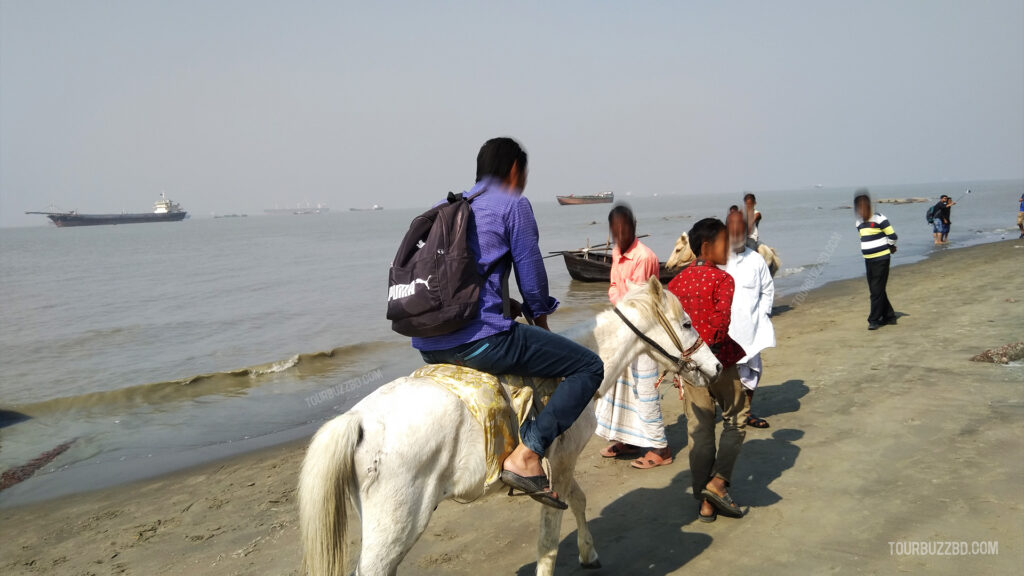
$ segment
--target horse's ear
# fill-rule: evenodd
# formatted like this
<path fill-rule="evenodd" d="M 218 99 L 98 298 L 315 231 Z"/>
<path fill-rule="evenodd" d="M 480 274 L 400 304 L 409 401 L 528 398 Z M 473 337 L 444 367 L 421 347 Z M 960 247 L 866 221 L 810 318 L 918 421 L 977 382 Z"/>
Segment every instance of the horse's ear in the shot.
<path fill-rule="evenodd" d="M 649 291 L 654 298 L 660 299 L 663 293 L 663 288 L 661 282 L 657 276 L 651 276 L 647 283 Z"/>

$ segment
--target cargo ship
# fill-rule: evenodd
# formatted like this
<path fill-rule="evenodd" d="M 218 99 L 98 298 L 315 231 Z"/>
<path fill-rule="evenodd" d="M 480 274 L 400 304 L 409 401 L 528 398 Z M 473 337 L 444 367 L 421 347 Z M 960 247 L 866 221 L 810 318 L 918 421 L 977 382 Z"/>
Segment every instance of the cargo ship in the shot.
<path fill-rule="evenodd" d="M 180 221 L 186 218 L 187 212 L 181 209 L 179 204 L 168 199 L 161 192 L 159 201 L 155 202 L 153 213 L 90 214 L 81 214 L 76 211 L 62 212 L 26 212 L 26 214 L 39 214 L 47 216 L 57 227 L 66 227 L 165 222 L 173 222 Z"/>
<path fill-rule="evenodd" d="M 579 195 L 555 196 L 560 205 L 572 205 L 593 204 L 610 203 L 614 201 L 614 196 L 613 192 L 603 192 L 598 194 L 588 195 Z"/>

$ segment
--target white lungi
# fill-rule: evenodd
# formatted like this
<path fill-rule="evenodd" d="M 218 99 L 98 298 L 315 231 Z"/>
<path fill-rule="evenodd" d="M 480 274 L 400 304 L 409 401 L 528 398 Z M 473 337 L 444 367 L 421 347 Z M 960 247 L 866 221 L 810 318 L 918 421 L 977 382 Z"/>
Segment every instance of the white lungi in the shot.
<path fill-rule="evenodd" d="M 597 401 L 596 413 L 598 422 L 596 433 L 603 438 L 642 447 L 661 448 L 667 447 L 667 440 L 660 406 L 661 392 L 655 387 L 659 374 L 657 363 L 647 355 L 643 354 L 636 358 L 624 374 L 619 377 L 615 385 L 602 397 Z"/>

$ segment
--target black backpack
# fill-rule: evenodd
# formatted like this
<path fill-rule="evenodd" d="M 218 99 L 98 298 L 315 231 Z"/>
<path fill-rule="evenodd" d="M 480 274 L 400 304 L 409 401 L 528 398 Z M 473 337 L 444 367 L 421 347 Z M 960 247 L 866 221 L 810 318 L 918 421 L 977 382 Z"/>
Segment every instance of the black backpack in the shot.
<path fill-rule="evenodd" d="M 446 334 L 457 330 L 478 316 L 480 290 L 484 280 L 478 272 L 476 257 L 468 246 L 468 231 L 472 216 L 471 202 L 485 190 L 467 197 L 449 192 L 446 202 L 434 207 L 413 220 L 398 250 L 390 268 L 388 286 L 387 318 L 392 321 L 392 329 L 400 334 L 411 337 L 428 337 Z M 511 265 L 510 261 L 501 280 L 505 316 L 509 317 L 508 281 Z"/>
<path fill-rule="evenodd" d="M 933 224 L 935 219 L 939 213 L 940 207 L 938 203 L 934 204 L 927 211 L 926 215 L 926 219 L 928 224 Z"/>

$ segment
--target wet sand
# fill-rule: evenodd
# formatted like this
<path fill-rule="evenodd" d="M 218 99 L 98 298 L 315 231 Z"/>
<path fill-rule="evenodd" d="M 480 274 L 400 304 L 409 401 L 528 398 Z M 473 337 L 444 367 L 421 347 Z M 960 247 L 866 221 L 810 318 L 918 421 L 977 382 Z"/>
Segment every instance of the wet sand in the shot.
<path fill-rule="evenodd" d="M 798 306 L 780 302 L 775 322 L 780 347 L 764 354 L 766 374 L 754 404 L 756 413 L 772 422 L 769 430 L 750 429 L 733 481 L 734 499 L 750 508 L 747 518 L 701 524 L 691 495 L 682 406 L 671 389 L 663 404 L 675 463 L 652 471 L 633 471 L 626 461 L 606 461 L 596 454 L 603 442 L 595 437 L 579 462 L 578 477 L 588 496 L 590 523 L 604 568 L 586 572 L 577 565 L 574 523 L 569 514 L 564 519 L 557 574 L 755 574 L 862 573 L 1001 574 L 1018 572 L 1024 561 L 1024 366 L 969 362 L 976 353 L 1024 339 L 1024 240 L 1013 240 L 940 253 L 921 263 L 893 268 L 889 296 L 902 316 L 897 325 L 866 331 L 867 287 L 863 279 L 838 282 L 808 293 Z M 292 443 L 147 481 L 0 511 L 0 572 L 6 575 L 162 574 L 300 574 L 294 487 L 304 445 Z M 532 574 L 539 512 L 535 503 L 496 496 L 467 505 L 444 502 L 399 571 L 406 575 Z M 909 542 L 967 542 L 967 552 L 977 551 L 972 542 L 997 542 L 996 555 L 898 555 Z"/>

